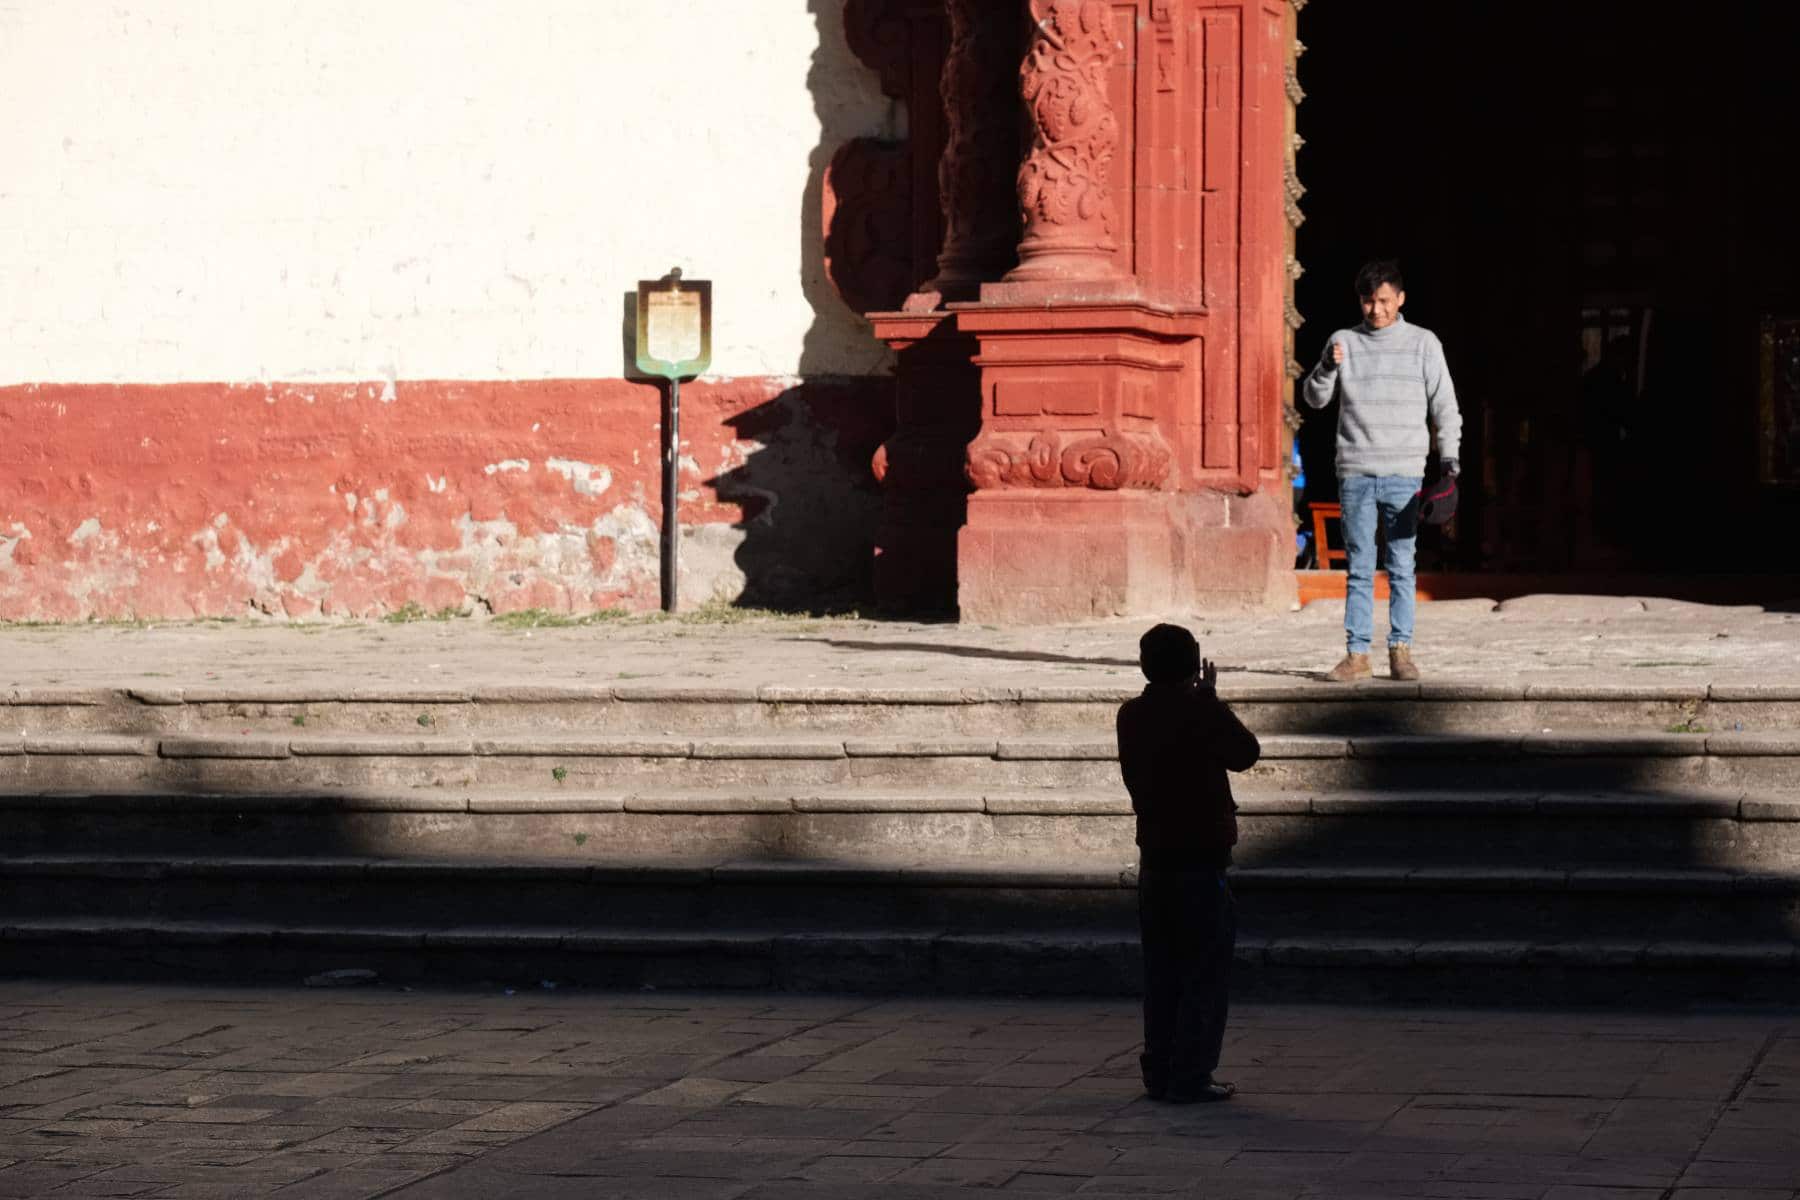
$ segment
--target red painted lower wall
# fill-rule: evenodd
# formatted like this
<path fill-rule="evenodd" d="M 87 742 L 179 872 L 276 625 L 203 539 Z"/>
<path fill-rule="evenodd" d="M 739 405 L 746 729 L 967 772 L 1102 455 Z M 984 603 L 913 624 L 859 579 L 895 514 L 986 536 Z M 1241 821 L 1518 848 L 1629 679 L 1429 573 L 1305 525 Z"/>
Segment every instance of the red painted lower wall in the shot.
<path fill-rule="evenodd" d="M 658 603 L 661 388 L 628 379 L 373 384 L 30 385 L 0 388 L 0 620 L 57 620 L 268 615 L 372 617 L 402 609 L 583 612 L 609 607 L 652 608 Z M 853 603 L 866 596 L 879 493 L 868 463 L 893 426 L 891 379 L 693 381 L 682 388 L 683 605 L 717 599 L 782 608 Z"/>

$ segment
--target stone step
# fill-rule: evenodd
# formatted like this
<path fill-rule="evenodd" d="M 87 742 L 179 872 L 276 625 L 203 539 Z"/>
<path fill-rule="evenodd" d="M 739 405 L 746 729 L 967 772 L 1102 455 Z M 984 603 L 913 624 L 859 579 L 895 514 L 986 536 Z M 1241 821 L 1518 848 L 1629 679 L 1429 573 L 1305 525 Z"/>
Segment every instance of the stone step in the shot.
<path fill-rule="evenodd" d="M 1567 864 L 1783 871 L 1800 868 L 1800 796 L 1792 792 L 1695 791 L 1660 792 L 1368 792 L 1266 793 L 1247 795 L 1240 805 L 1238 860 L 1249 865 L 1310 865 L 1388 863 L 1509 867 Z"/>
<path fill-rule="evenodd" d="M 328 792 L 349 789 L 545 788 L 553 785 L 626 791 L 790 788 L 940 790 L 1063 790 L 1075 795 L 1114 790 L 1120 785 L 1113 737 L 898 738 L 629 736 L 530 732 L 484 736 L 239 734 L 232 736 L 85 734 L 0 734 L 0 791 L 13 793 L 108 789 L 214 792 Z M 1782 788 L 1800 786 L 1800 731 L 1714 734 L 1271 735 L 1263 739 L 1263 759 L 1242 777 L 1246 785 L 1293 790 L 1550 789 Z"/>
<path fill-rule="evenodd" d="M 12 733 L 255 734 L 329 733 L 480 736 L 495 731 L 529 729 L 544 733 L 657 734 L 703 729 L 710 736 L 814 735 L 911 737 L 1109 734 L 1116 706 L 1139 690 L 1136 685 L 1000 688 L 755 687 L 679 688 L 639 684 L 459 688 L 209 685 L 160 688 L 35 688 L 0 691 L 0 730 Z M 1398 683 L 1381 680 L 1345 686 L 1314 682 L 1234 685 L 1228 676 L 1220 692 L 1258 733 L 1425 734 L 1608 730 L 1661 732 L 1677 727 L 1715 732 L 1790 730 L 1800 726 L 1800 686 L 1760 684 Z"/>
<path fill-rule="evenodd" d="M 682 932 L 575 924 L 527 927 L 462 926 L 445 928 L 397 923 L 277 925 L 246 921 L 62 918 L 0 922 L 0 971 L 27 971 L 38 977 L 106 975 L 293 979 L 330 969 L 373 969 L 385 981 L 500 979 L 528 987 L 568 984 L 621 987 L 1136 995 L 1142 974 L 1135 936 L 1104 931 L 1051 934 L 927 932 L 873 928 L 818 934 L 739 927 Z M 1697 997 L 1792 1002 L 1798 948 L 1792 939 L 1688 941 L 1660 938 L 1556 940 L 1319 937 L 1239 938 L 1233 975 L 1237 995 L 1309 995 L 1337 999 L 1467 998 L 1480 1001 L 1664 1003 Z"/>
<path fill-rule="evenodd" d="M 622 858 L 777 856 L 799 860 L 978 860 L 1016 865 L 1094 857 L 1134 860 L 1134 822 L 1127 799 L 1115 790 L 1072 794 L 1057 790 L 928 792 L 816 789 L 688 792 L 421 788 L 398 790 L 212 793 L 147 791 L 0 794 L 9 854 L 269 855 L 524 858 L 578 864 Z M 1759 870 L 1800 869 L 1800 791 L 1559 792 L 1449 791 L 1320 792 L 1239 789 L 1239 863 L 1248 867 L 1365 864 L 1540 866 L 1547 863 Z"/>
<path fill-rule="evenodd" d="M 316 922 L 353 924 L 378 913 L 382 920 L 442 927 L 472 923 L 527 926 L 591 920 L 676 932 L 750 923 L 789 933 L 868 927 L 1056 933 L 1095 928 L 1130 934 L 1136 925 L 1135 867 L 1114 858 L 1047 864 L 644 860 L 583 864 L 484 859 L 448 860 L 358 858 L 40 855 L 0 858 L 0 911 L 19 919 L 118 916 L 181 921 L 254 918 L 271 924 Z M 1325 935 L 1538 939 L 1633 936 L 1696 940 L 1783 937 L 1800 925 L 1800 874 L 1702 869 L 1436 867 L 1360 865 L 1233 869 L 1243 932 L 1261 938 Z"/>

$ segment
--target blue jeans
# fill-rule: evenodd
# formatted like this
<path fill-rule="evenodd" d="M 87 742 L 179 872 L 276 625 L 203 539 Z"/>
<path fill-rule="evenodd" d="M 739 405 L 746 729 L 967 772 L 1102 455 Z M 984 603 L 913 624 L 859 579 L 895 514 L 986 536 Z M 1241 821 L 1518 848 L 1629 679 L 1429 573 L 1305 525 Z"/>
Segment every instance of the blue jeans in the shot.
<path fill-rule="evenodd" d="M 1379 514 L 1387 546 L 1387 568 L 1390 587 L 1388 646 L 1412 643 L 1415 608 L 1415 555 L 1420 477 L 1352 475 L 1340 479 L 1341 522 L 1348 563 L 1345 625 L 1348 652 L 1366 654 L 1371 646 L 1375 573 L 1377 553 L 1376 521 Z"/>

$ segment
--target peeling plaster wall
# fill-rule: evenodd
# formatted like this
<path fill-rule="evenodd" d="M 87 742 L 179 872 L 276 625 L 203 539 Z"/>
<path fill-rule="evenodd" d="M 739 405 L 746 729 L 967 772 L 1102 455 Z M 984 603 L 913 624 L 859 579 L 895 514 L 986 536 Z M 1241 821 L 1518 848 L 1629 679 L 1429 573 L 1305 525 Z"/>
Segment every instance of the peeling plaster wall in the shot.
<path fill-rule="evenodd" d="M 675 266 L 715 282 L 714 376 L 683 387 L 683 599 L 807 605 L 857 598 L 865 586 L 878 498 L 868 459 L 892 423 L 889 356 L 825 283 L 818 215 L 823 165 L 847 138 L 896 133 L 897 113 L 843 43 L 840 3 L 673 1 L 631 5 L 575 0 L 260 0 L 0 1 L 0 529 L 0 620 L 223 615 L 371 616 L 395 610 L 654 607 L 658 589 L 660 390 L 628 376 L 627 291 Z"/>
<path fill-rule="evenodd" d="M 414 604 L 428 612 L 654 608 L 659 594 L 660 454 L 656 386 L 616 380 L 397 384 L 388 400 L 383 385 L 106 387 L 59 384 L 0 389 L 0 620 L 238 615 L 371 617 Z M 680 519 L 684 528 L 681 590 L 688 605 L 718 600 L 801 606 L 855 600 L 864 594 L 879 498 L 867 461 L 892 426 L 887 380 L 698 382 L 685 387 Z"/>

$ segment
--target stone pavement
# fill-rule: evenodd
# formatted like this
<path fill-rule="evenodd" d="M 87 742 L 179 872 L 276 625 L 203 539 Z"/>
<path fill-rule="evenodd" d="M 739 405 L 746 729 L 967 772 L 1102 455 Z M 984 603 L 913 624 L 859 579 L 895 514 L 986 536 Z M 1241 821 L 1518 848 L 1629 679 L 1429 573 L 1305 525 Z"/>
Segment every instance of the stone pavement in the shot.
<path fill-rule="evenodd" d="M 1800 1195 L 1800 1013 L 1739 1011 L 1662 1014 L 1239 1006 L 1220 1073 L 1242 1087 L 1233 1103 L 1180 1109 L 1143 1100 L 1134 1075 L 1138 1017 L 1129 1001 L 978 1000 L 549 990 L 428 992 L 0 982 L 0 1197 L 639 1197 L 731 1200 L 1172 1195 L 1256 1198 L 1564 1200 L 1789 1200 Z"/>
<path fill-rule="evenodd" d="M 471 688 L 491 685 L 754 686 L 769 684 L 891 688 L 1137 685 L 1136 640 L 1150 619 L 1110 620 L 1063 626 L 1014 628 L 841 619 L 771 618 L 722 621 L 691 618 L 630 618 L 574 627 L 524 629 L 473 619 L 388 624 L 296 625 L 205 622 L 143 626 L 0 626 L 0 688 L 211 685 Z M 1422 604 L 1416 632 L 1418 657 L 1429 681 L 1488 683 L 1566 682 L 1616 684 L 1800 683 L 1800 613 L 1702 605 L 1654 598 L 1541 596 L 1504 601 L 1462 600 Z M 1293 613 L 1184 618 L 1222 669 L 1222 691 L 1317 677 L 1342 654 L 1342 602 L 1320 601 Z M 1376 636 L 1383 639 L 1384 606 L 1378 606 Z"/>

